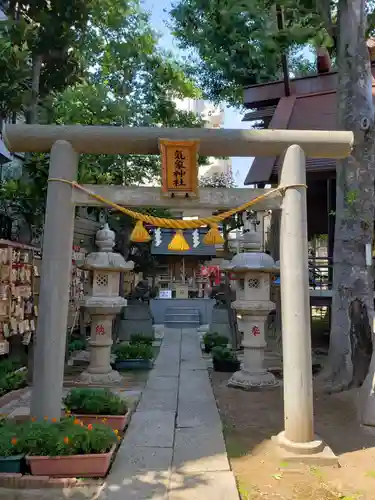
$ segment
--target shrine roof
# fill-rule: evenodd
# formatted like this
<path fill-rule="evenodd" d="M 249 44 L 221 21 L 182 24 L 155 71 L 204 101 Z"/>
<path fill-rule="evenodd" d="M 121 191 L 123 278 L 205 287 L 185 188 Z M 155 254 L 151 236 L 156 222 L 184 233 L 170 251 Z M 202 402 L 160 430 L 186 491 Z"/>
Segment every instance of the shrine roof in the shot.
<path fill-rule="evenodd" d="M 190 248 L 188 251 L 181 252 L 168 250 L 168 246 L 175 232 L 173 229 L 161 229 L 161 239 L 160 243 L 156 241 L 156 236 L 154 231 L 151 250 L 152 255 L 169 255 L 192 256 L 216 256 L 216 250 L 215 246 L 203 244 L 203 238 L 208 231 L 208 228 L 199 228 L 199 244 L 194 247 L 193 234 L 194 230 L 183 230 L 184 236 Z"/>
<path fill-rule="evenodd" d="M 285 130 L 317 130 L 332 131 L 336 129 L 336 103 L 337 71 L 324 74 L 318 74 L 291 80 L 291 95 L 286 97 L 283 81 L 279 81 L 251 86 L 244 88 L 244 106 L 251 110 L 246 115 L 243 121 L 263 120 L 265 128 Z M 251 165 L 244 183 L 246 185 L 269 183 L 273 184 L 278 182 L 278 173 L 283 159 L 275 155 L 266 157 L 256 157 Z M 316 158 L 306 157 L 306 171 L 309 179 L 310 175 L 324 179 L 329 174 L 335 177 L 336 165 L 336 160 L 329 158 Z M 372 63 L 372 75 L 373 99 L 375 103 L 375 64 Z"/>

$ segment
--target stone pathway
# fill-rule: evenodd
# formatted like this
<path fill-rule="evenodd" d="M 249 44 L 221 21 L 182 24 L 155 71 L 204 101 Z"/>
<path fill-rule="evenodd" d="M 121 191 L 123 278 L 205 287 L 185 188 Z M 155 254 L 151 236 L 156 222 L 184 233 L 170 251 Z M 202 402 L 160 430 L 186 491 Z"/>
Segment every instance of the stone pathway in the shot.
<path fill-rule="evenodd" d="M 154 368 L 151 372 L 137 409 L 133 416 L 112 468 L 100 496 L 100 500 L 239 500 L 234 477 L 228 462 L 222 431 L 222 427 L 205 364 L 201 354 L 198 333 L 192 329 L 166 329 L 162 346 Z"/>

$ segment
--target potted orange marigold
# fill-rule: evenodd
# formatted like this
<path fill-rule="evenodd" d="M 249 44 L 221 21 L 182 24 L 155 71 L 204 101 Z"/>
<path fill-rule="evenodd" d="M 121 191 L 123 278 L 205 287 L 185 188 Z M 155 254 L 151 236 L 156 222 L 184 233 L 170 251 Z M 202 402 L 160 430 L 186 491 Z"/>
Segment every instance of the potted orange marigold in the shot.
<path fill-rule="evenodd" d="M 79 419 L 65 418 L 59 422 L 54 423 L 49 421 L 35 422 L 30 422 L 19 424 L 23 438 L 22 450 L 26 455 L 26 461 L 29 466 L 32 475 L 56 477 L 103 477 L 107 474 L 116 445 L 120 438 L 117 432 L 102 424 L 90 424 L 86 427 Z"/>
<path fill-rule="evenodd" d="M 23 441 L 22 436 L 17 425 L 14 422 L 5 420 L 0 422 L 0 473 L 22 473 L 25 469 L 25 454 L 22 447 Z"/>

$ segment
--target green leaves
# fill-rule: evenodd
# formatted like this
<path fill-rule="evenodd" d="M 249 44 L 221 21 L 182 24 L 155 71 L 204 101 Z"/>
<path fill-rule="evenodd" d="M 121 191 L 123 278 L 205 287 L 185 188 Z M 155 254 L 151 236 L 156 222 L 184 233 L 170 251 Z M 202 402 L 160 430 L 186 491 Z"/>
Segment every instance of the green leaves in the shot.
<path fill-rule="evenodd" d="M 65 408 L 74 414 L 97 415 L 125 415 L 127 408 L 126 402 L 119 396 L 107 389 L 73 388 L 68 394 L 64 400 Z"/>
<path fill-rule="evenodd" d="M 42 123 L 130 126 L 159 126 L 200 127 L 204 123 L 194 115 L 177 109 L 175 98 L 200 97 L 200 92 L 189 76 L 187 68 L 159 49 L 156 36 L 149 23 L 148 15 L 141 10 L 138 0 L 76 0 L 49 2 L 45 0 L 32 0 L 28 9 L 26 1 L 19 4 L 25 17 L 15 23 L 15 12 L 8 8 L 9 22 L 0 25 L 0 116 L 9 119 L 12 113 L 24 113 L 38 97 L 32 90 L 32 55 L 43 54 L 43 62 L 40 75 L 38 121 Z M 82 183 L 136 185 L 160 181 L 160 156 L 81 155 L 78 180 Z M 32 225 L 40 225 L 43 219 L 48 171 L 48 155 L 30 155 L 24 165 L 25 179 L 4 184 L 0 196 L 7 208 L 22 213 Z"/>
<path fill-rule="evenodd" d="M 213 0 L 209 2 L 202 0 L 181 0 L 171 11 L 174 32 L 180 42 L 181 47 L 198 54 L 199 58 L 195 61 L 197 79 L 209 98 L 217 100 L 223 99 L 237 102 L 239 95 L 239 88 L 244 85 L 264 81 L 277 72 L 279 64 L 278 58 L 275 54 L 277 47 L 272 39 L 267 37 L 268 50 L 264 52 L 262 41 L 269 33 L 273 33 L 276 28 L 275 19 L 261 1 L 247 2 L 237 2 L 233 0 Z"/>
<path fill-rule="evenodd" d="M 50 422 L 48 420 L 39 422 L 24 422 L 20 423 L 16 426 L 10 422 L 5 424 L 2 431 L 15 430 L 15 435 L 16 445 L 19 451 L 26 454 L 36 456 L 64 456 L 86 454 L 94 454 L 108 452 L 117 441 L 117 436 L 114 431 L 105 425 L 100 423 L 94 424 L 90 427 L 82 426 L 78 423 L 75 423 L 75 418 L 68 418 L 56 423 Z"/>
<path fill-rule="evenodd" d="M 117 361 L 132 360 L 140 359 L 145 360 L 151 360 L 154 356 L 152 346 L 143 343 L 131 344 L 127 344 L 123 343 L 121 344 L 117 344 L 114 349 L 114 353 Z"/>
<path fill-rule="evenodd" d="M 301 65 L 301 49 L 307 45 L 333 47 L 334 41 L 331 34 L 334 17 L 328 2 L 323 2 L 324 6 L 328 5 L 328 16 L 323 15 L 323 11 L 315 0 L 239 0 L 179 0 L 171 10 L 173 32 L 179 41 L 181 48 L 192 52 L 191 72 L 207 97 L 215 101 L 226 100 L 235 105 L 242 102 L 242 88 L 247 85 L 263 83 L 281 78 L 281 55 L 287 52 L 291 70 L 299 75 L 312 69 L 305 61 Z M 284 18 L 284 28 L 279 30 L 277 23 L 276 10 L 277 4 L 283 8 Z"/>
<path fill-rule="evenodd" d="M 228 174 L 222 173 L 223 174 L 215 173 L 210 176 L 202 176 L 200 180 L 200 187 L 208 187 L 229 188 L 234 187 L 235 183 L 233 177 L 231 173 Z"/>

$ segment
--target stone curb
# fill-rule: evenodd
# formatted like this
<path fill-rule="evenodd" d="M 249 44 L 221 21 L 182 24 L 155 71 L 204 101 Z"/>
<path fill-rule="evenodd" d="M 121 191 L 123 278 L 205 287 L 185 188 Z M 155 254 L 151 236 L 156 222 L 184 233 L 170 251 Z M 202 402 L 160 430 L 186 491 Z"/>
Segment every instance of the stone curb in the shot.
<path fill-rule="evenodd" d="M 82 480 L 74 478 L 51 478 L 47 476 L 37 476 L 17 474 L 0 473 L 0 488 L 17 489 L 40 489 L 51 488 L 49 489 L 58 488 L 71 488 L 79 486 L 84 487 L 101 487 L 104 482 L 104 478 L 102 481 L 93 479 Z"/>
<path fill-rule="evenodd" d="M 6 394 L 0 397 L 0 407 L 3 407 L 7 405 L 14 400 L 19 398 L 23 396 L 23 394 L 27 392 L 30 388 L 31 387 L 27 386 L 20 389 L 13 390 Z"/>

